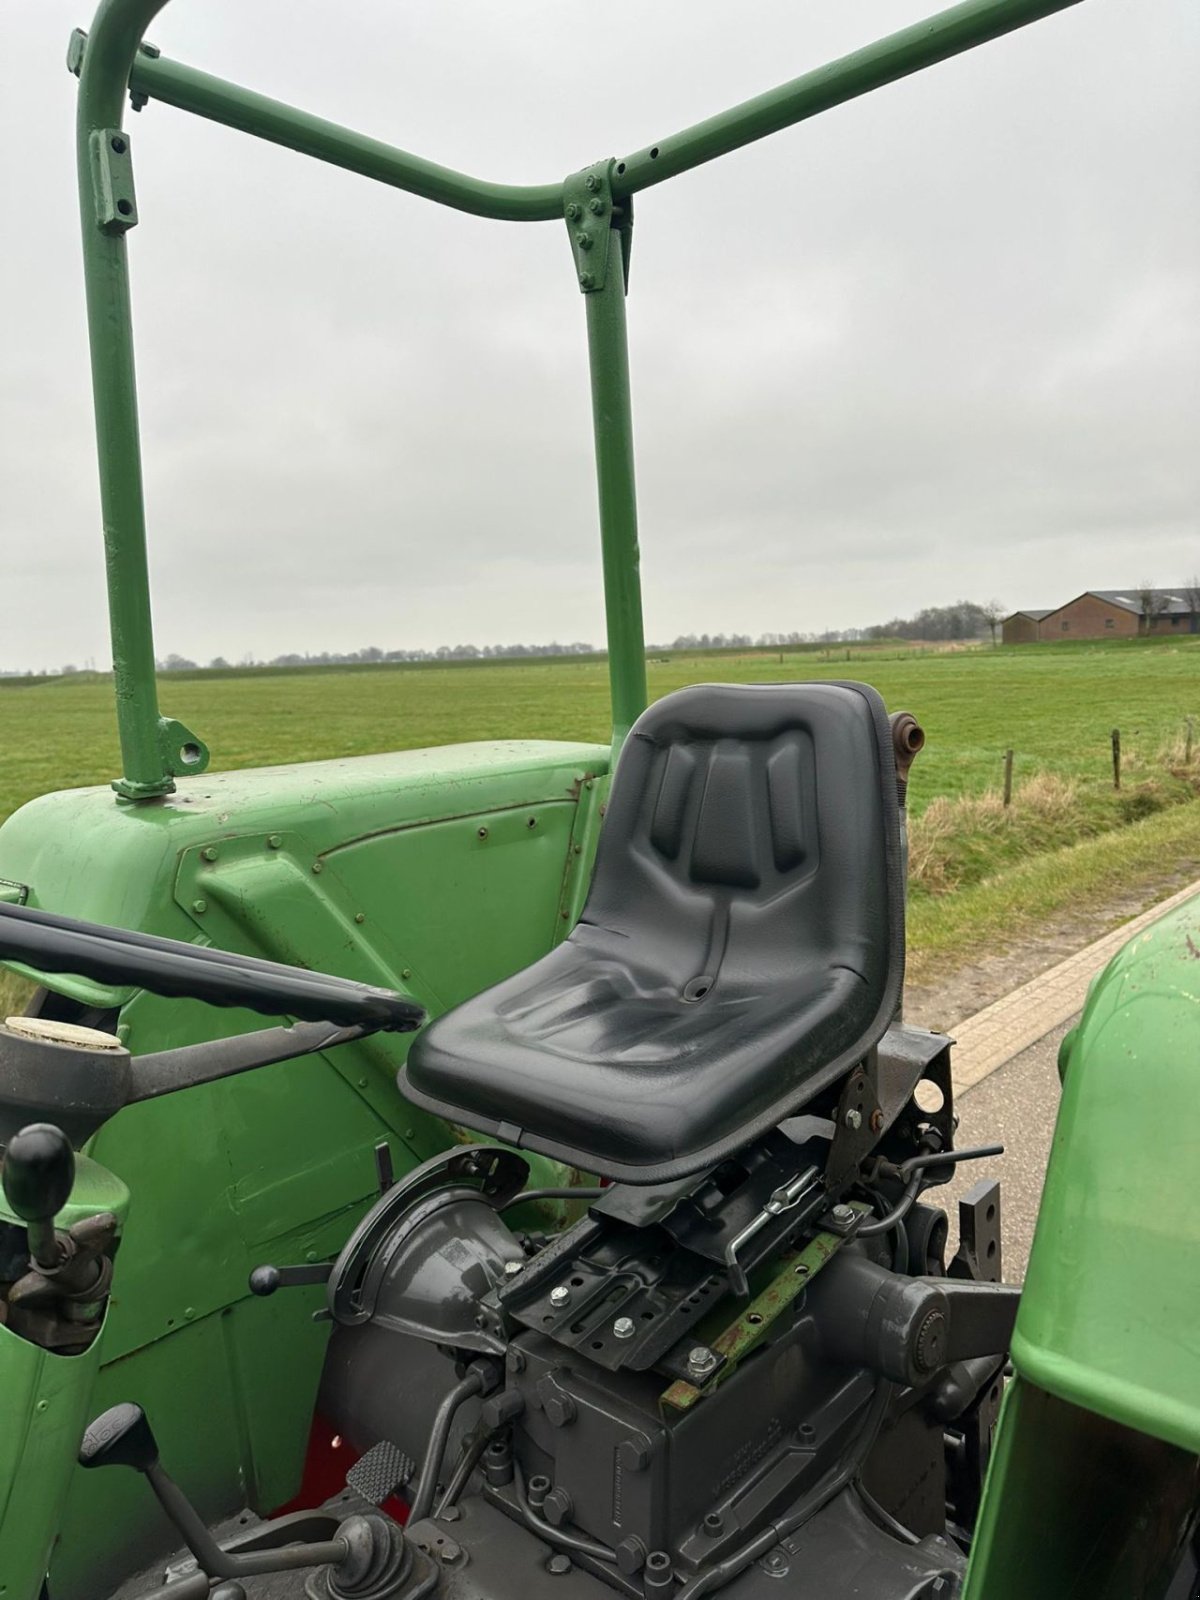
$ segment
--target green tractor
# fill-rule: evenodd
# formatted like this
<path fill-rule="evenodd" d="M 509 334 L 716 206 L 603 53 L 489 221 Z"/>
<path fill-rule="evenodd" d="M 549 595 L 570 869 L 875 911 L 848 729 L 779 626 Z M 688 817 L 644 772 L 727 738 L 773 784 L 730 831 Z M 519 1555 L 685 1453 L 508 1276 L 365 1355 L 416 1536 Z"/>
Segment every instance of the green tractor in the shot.
<path fill-rule="evenodd" d="M 1193 909 L 1169 915 L 1114 961 L 1063 1050 L 1063 1099 L 1025 1288 L 1000 1282 L 1000 1188 L 984 1177 L 959 1204 L 957 1251 L 935 1189 L 995 1148 L 955 1149 L 949 1039 L 904 1023 L 905 789 L 922 730 L 857 682 L 691 686 L 647 708 L 625 320 L 634 196 L 682 172 L 1064 7 L 1070 0 L 974 0 L 642 150 L 538 187 L 485 184 L 168 60 L 142 37 L 164 0 L 106 0 L 68 54 L 79 81 L 78 166 L 122 771 L 112 786 L 37 799 L 0 829 L 0 957 L 40 985 L 27 1014 L 0 1025 L 0 1396 L 0 1600 L 701 1600 L 954 1600 L 1183 1600 L 1195 1594 L 1200 1435 L 1200 1101 L 1195 1080 L 1200 992 Z M 159 711 L 154 673 L 126 258 L 138 217 L 126 103 L 162 102 L 439 203 L 493 219 L 563 222 L 588 331 L 612 699 L 612 744 L 507 741 L 210 775 L 201 737 Z"/>

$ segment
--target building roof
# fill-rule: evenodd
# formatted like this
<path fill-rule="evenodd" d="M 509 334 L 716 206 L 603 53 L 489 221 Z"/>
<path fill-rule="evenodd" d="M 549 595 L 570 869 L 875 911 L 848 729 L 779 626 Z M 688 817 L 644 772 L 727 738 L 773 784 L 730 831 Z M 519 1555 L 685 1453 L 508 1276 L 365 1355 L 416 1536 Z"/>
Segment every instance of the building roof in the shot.
<path fill-rule="evenodd" d="M 1013 613 L 1006 620 L 1012 620 L 1016 617 L 1024 617 L 1034 621 L 1039 621 L 1052 613 L 1055 608 L 1023 608 Z"/>
<path fill-rule="evenodd" d="M 1192 615 L 1194 610 L 1187 597 L 1176 589 L 1153 588 L 1147 591 L 1155 597 L 1157 615 Z M 1139 586 L 1120 591 L 1106 591 L 1092 590 L 1085 593 L 1105 602 L 1122 608 L 1140 617 L 1144 614 Z"/>

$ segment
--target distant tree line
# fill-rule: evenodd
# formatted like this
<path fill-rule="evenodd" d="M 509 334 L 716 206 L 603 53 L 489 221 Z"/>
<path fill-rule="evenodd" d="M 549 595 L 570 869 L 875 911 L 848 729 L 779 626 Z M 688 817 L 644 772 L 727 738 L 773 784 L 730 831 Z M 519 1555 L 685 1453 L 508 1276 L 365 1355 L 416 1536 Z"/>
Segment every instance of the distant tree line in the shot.
<path fill-rule="evenodd" d="M 754 636 L 747 633 L 687 634 L 662 643 L 648 643 L 648 652 L 801 647 L 893 639 L 930 642 L 969 641 L 991 635 L 993 642 L 1005 609 L 996 600 L 983 604 L 962 600 L 948 606 L 924 608 L 911 618 L 897 618 L 871 626 L 809 631 L 767 631 Z M 262 660 L 247 652 L 235 663 L 219 655 L 204 664 L 174 652 L 155 662 L 161 672 L 424 662 L 605 655 L 605 650 L 585 641 L 553 642 L 542 644 L 441 645 L 435 649 L 385 649 L 373 646 L 351 651 L 287 652 Z M 72 663 L 59 668 L 61 675 L 71 675 L 80 670 Z M 2 677 L 33 674 L 0 673 Z"/>

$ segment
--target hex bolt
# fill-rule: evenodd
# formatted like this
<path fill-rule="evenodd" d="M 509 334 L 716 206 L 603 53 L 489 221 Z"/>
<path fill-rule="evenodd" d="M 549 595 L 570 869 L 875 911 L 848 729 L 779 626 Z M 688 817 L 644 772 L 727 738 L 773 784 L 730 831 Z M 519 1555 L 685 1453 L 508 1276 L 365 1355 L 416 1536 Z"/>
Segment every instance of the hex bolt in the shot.
<path fill-rule="evenodd" d="M 575 241 L 578 248 L 582 251 L 586 251 L 591 249 L 593 243 L 592 236 L 584 231 L 580 231 L 575 237 Z"/>
<path fill-rule="evenodd" d="M 573 1505 L 571 1498 L 567 1491 L 559 1486 L 547 1492 L 542 1510 L 546 1520 L 556 1527 L 561 1527 L 571 1520 Z"/>
<path fill-rule="evenodd" d="M 763 1556 L 759 1563 L 760 1568 L 769 1575 L 773 1577 L 781 1577 L 786 1576 L 789 1570 L 789 1563 L 786 1555 L 782 1550 L 776 1549 Z"/>
<path fill-rule="evenodd" d="M 354 920 L 356 924 L 361 925 L 366 921 L 365 913 L 359 912 L 355 914 Z"/>
<path fill-rule="evenodd" d="M 613 1335 L 620 1340 L 626 1340 L 633 1337 L 636 1330 L 633 1320 L 625 1315 L 614 1320 L 612 1329 Z"/>
<path fill-rule="evenodd" d="M 504 1268 L 505 1275 L 509 1277 L 513 1277 L 524 1271 L 524 1262 L 517 1260 L 510 1260 L 505 1263 Z"/>
<path fill-rule="evenodd" d="M 855 1107 L 847 1108 L 844 1118 L 845 1126 L 855 1132 L 861 1129 L 863 1119 L 861 1111 Z"/>
<path fill-rule="evenodd" d="M 877 1108 L 870 1114 L 869 1125 L 871 1132 L 875 1133 L 879 1133 L 883 1126 L 883 1113 L 881 1109 Z"/>
<path fill-rule="evenodd" d="M 282 835 L 273 834 L 267 837 L 267 847 L 274 850 L 281 848 L 283 843 Z"/>
<path fill-rule="evenodd" d="M 204 861 L 211 863 L 218 859 L 218 851 L 215 847 L 211 846 L 204 848 L 201 852 L 201 856 Z"/>
<path fill-rule="evenodd" d="M 580 274 L 579 281 L 581 289 L 586 290 L 592 290 L 595 286 L 595 276 L 590 272 L 585 272 Z"/>
<path fill-rule="evenodd" d="M 562 1552 L 551 1555 L 546 1564 L 547 1572 L 554 1575 L 565 1575 L 571 1571 L 573 1564 L 569 1556 Z"/>
<path fill-rule="evenodd" d="M 572 222 L 578 222 L 582 214 L 579 204 L 575 202 L 569 202 L 565 209 L 565 213 L 568 220 Z"/>
<path fill-rule="evenodd" d="M 648 1552 L 644 1543 L 636 1534 L 627 1537 L 614 1547 L 617 1569 L 626 1576 L 632 1576 L 642 1569 Z"/>
<path fill-rule="evenodd" d="M 201 898 L 192 901 L 192 910 L 197 914 L 203 914 L 207 909 L 207 901 Z"/>
<path fill-rule="evenodd" d="M 558 1285 L 551 1290 L 549 1300 L 552 1307 L 556 1309 L 560 1309 L 568 1305 L 571 1299 L 569 1286 L 563 1285 Z"/>
<path fill-rule="evenodd" d="M 715 1352 L 707 1347 L 698 1345 L 689 1352 L 687 1363 L 689 1373 L 694 1376 L 703 1378 L 712 1373 L 718 1364 L 718 1358 Z"/>
<path fill-rule="evenodd" d="M 603 215 L 605 208 L 604 202 L 598 198 L 593 198 L 589 203 L 588 208 L 590 213 L 597 216 Z"/>
<path fill-rule="evenodd" d="M 319 860 L 313 862 L 311 871 L 315 874 L 320 874 L 323 870 L 323 862 Z"/>
<path fill-rule="evenodd" d="M 838 1227 L 848 1227 L 853 1224 L 856 1214 L 852 1207 L 844 1204 L 840 1204 L 833 1207 L 830 1214 L 832 1220 Z"/>
<path fill-rule="evenodd" d="M 651 1460 L 652 1448 L 648 1440 L 640 1436 L 623 1440 L 618 1449 L 618 1461 L 623 1470 L 634 1472 L 645 1470 Z"/>
<path fill-rule="evenodd" d="M 716 1537 L 724 1531 L 724 1515 L 719 1511 L 712 1511 L 705 1515 L 703 1522 L 703 1531 L 711 1537 Z"/>
<path fill-rule="evenodd" d="M 585 180 L 585 185 L 588 191 L 593 193 L 600 188 L 600 179 L 595 173 L 589 173 Z"/>

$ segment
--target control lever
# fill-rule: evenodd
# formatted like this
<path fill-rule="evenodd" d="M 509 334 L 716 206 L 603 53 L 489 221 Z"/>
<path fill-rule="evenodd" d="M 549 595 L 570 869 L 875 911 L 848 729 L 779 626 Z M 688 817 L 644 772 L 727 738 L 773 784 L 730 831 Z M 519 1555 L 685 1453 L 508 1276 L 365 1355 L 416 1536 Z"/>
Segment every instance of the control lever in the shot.
<path fill-rule="evenodd" d="M 65 1257 L 53 1220 L 69 1199 L 75 1176 L 75 1158 L 71 1145 L 61 1130 L 49 1123 L 34 1123 L 12 1136 L 5 1153 L 2 1174 L 3 1191 L 11 1211 L 26 1224 L 32 1265 L 40 1272 L 51 1274 L 57 1271 Z"/>
<path fill-rule="evenodd" d="M 79 1450 L 78 1461 L 83 1468 L 126 1466 L 144 1475 L 166 1513 L 194 1557 L 205 1580 L 203 1587 L 189 1586 L 190 1579 L 168 1585 L 169 1595 L 209 1594 L 208 1580 L 233 1580 L 329 1564 L 339 1583 L 336 1592 L 350 1600 L 357 1594 L 382 1596 L 396 1592 L 385 1584 L 368 1589 L 360 1586 L 360 1579 L 401 1578 L 412 1562 L 401 1528 L 376 1515 L 347 1516 L 331 1539 L 233 1553 L 219 1546 L 195 1508 L 161 1464 L 157 1443 L 143 1409 L 130 1401 L 111 1408 L 89 1424 Z M 223 1592 L 234 1596 L 238 1589 L 230 1584 Z"/>
<path fill-rule="evenodd" d="M 327 1282 L 333 1270 L 333 1262 L 321 1262 L 310 1264 L 280 1267 L 269 1264 L 260 1265 L 252 1270 L 249 1276 L 249 1288 L 254 1295 L 267 1298 L 281 1288 L 296 1287 Z"/>

